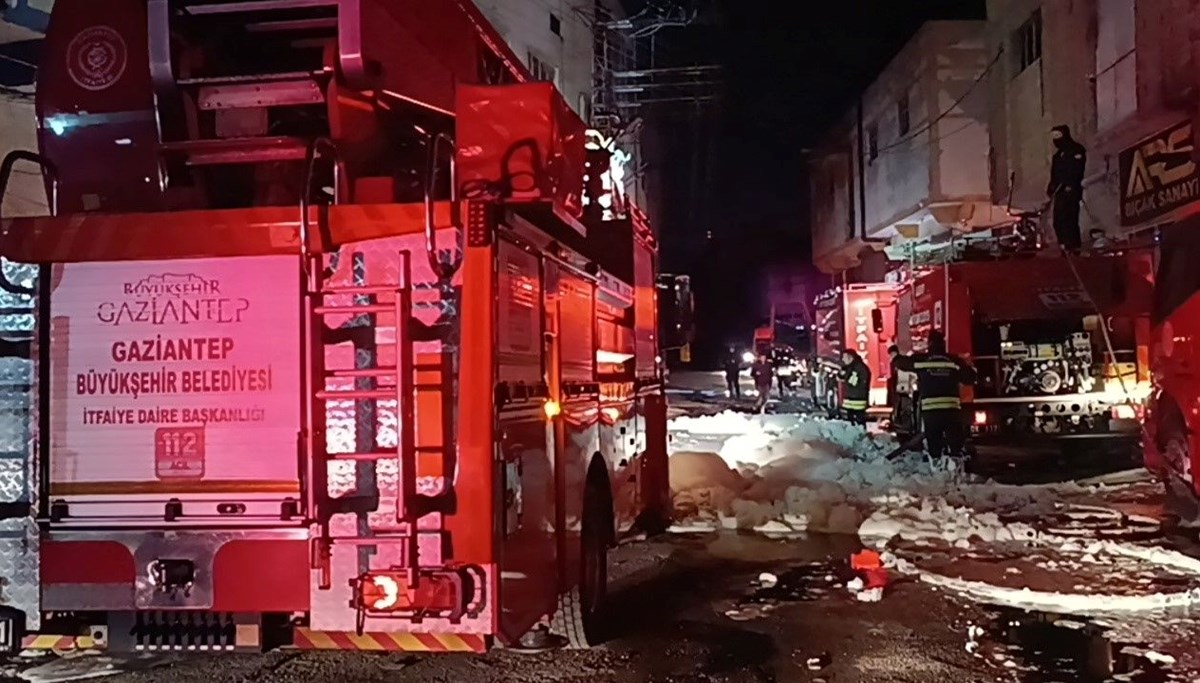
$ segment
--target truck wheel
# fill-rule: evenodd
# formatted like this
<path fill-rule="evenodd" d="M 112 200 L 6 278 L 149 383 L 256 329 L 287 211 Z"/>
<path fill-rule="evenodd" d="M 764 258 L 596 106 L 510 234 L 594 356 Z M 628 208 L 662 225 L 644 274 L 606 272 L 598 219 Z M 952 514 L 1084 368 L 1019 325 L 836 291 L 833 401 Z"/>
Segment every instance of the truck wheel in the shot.
<path fill-rule="evenodd" d="M 587 649 L 601 643 L 605 634 L 608 573 L 607 553 L 610 544 L 611 506 L 606 504 L 607 497 L 597 491 L 597 487 L 590 486 L 582 528 L 580 574 L 578 585 L 567 593 L 560 595 L 558 609 L 552 621 L 552 632 L 565 637 L 572 649 Z"/>

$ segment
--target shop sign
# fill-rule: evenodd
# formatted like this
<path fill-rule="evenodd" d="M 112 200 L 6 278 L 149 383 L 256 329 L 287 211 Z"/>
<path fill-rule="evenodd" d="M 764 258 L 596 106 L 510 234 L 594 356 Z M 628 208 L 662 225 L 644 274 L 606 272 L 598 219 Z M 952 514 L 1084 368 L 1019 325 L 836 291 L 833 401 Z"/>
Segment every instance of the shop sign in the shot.
<path fill-rule="evenodd" d="M 1121 213 L 1120 220 L 1122 226 L 1138 225 L 1162 216 L 1200 198 L 1200 174 L 1192 157 L 1193 141 L 1191 120 L 1176 125 L 1123 151 L 1119 156 Z"/>

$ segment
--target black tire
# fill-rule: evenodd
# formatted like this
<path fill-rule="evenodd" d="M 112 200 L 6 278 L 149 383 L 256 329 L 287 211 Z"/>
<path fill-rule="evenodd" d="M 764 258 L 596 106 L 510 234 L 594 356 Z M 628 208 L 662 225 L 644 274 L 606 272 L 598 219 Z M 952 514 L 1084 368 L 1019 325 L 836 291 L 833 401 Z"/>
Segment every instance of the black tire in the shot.
<path fill-rule="evenodd" d="M 598 491 L 598 486 L 589 486 L 581 537 L 580 577 L 577 585 L 570 591 L 559 596 L 558 608 L 551 622 L 551 631 L 567 639 L 569 647 L 573 649 L 589 649 L 603 642 L 607 633 L 608 560 L 607 556 L 611 538 L 611 506 L 607 502 L 608 498 Z"/>

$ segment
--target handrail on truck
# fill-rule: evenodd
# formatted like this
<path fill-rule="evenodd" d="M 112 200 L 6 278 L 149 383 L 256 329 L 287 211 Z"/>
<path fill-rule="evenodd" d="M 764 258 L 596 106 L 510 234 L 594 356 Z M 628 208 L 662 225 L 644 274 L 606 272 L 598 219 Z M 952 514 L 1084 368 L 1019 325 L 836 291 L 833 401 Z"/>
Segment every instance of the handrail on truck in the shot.
<path fill-rule="evenodd" d="M 3 202 L 7 194 L 8 187 L 16 162 L 25 161 L 39 165 L 44 180 L 50 180 L 46 189 L 48 206 L 51 216 L 58 216 L 59 180 L 57 169 L 51 161 L 36 153 L 24 150 L 15 150 L 8 153 L 0 164 L 0 219 L 2 219 Z M 31 296 L 36 294 L 36 289 L 21 286 L 9 281 L 6 275 L 0 272 L 0 289 L 16 295 L 24 295 Z"/>
<path fill-rule="evenodd" d="M 453 139 L 444 133 L 426 134 L 428 149 L 428 166 L 424 184 L 425 229 L 426 249 L 431 268 L 439 280 L 449 281 L 461 265 L 462 256 L 451 255 L 450 263 L 442 263 L 437 242 L 434 215 L 434 195 L 439 177 L 439 152 L 444 142 L 450 151 L 450 197 L 451 227 L 461 230 L 456 164 Z"/>

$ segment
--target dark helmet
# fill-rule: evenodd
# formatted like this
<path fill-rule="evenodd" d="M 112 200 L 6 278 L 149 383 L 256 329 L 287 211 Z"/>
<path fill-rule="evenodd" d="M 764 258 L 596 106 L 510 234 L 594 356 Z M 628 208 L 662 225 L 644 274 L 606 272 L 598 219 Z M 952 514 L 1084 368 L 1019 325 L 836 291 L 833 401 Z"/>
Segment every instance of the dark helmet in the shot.
<path fill-rule="evenodd" d="M 939 331 L 933 331 L 929 334 L 928 341 L 928 349 L 930 353 L 944 353 L 946 350 L 946 341 L 943 333 Z"/>

